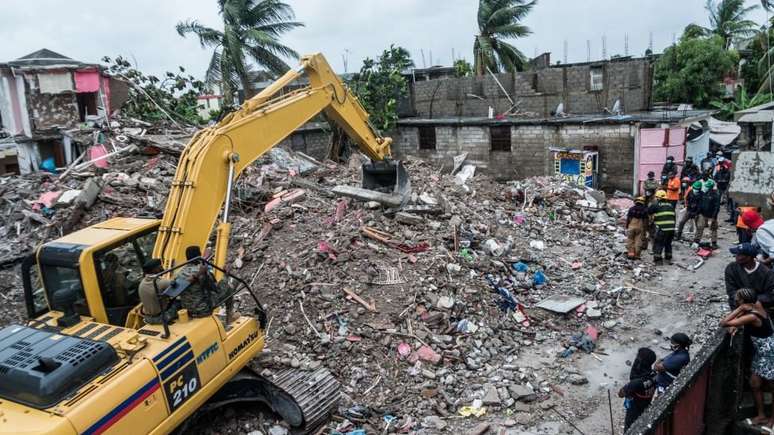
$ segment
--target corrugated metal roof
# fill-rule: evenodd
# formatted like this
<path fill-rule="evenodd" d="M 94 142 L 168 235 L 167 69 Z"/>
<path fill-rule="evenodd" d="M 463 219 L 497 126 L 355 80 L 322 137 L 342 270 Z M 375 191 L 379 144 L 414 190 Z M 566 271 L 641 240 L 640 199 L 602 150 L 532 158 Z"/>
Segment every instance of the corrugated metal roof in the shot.
<path fill-rule="evenodd" d="M 746 113 L 739 118 L 737 122 L 752 123 L 770 123 L 774 121 L 774 111 L 768 110 L 762 110 L 756 112 Z"/>

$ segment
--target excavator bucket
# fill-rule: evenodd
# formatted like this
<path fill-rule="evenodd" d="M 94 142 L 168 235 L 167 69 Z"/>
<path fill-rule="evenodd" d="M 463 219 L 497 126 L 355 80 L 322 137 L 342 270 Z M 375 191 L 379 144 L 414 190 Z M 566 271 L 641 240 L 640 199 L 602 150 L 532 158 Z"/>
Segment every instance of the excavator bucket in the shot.
<path fill-rule="evenodd" d="M 362 188 L 400 196 L 402 205 L 406 203 L 410 197 L 411 189 L 410 179 L 405 168 L 400 161 L 395 161 L 386 160 L 382 161 L 373 161 L 362 166 Z"/>

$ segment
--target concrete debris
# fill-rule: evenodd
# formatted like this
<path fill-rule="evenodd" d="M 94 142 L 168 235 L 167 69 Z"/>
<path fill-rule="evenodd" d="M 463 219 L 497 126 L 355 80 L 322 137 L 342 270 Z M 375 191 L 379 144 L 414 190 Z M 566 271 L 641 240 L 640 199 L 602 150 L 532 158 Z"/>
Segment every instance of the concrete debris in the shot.
<path fill-rule="evenodd" d="M 475 165 L 465 165 L 455 174 L 455 183 L 458 185 L 463 185 L 467 183 L 467 181 L 473 177 L 475 173 L 476 167 Z"/>
<path fill-rule="evenodd" d="M 402 199 L 398 194 L 388 194 L 375 191 L 347 185 L 339 185 L 332 188 L 332 192 L 337 195 L 350 197 L 361 201 L 368 202 L 373 201 L 389 207 L 397 207 L 401 205 Z"/>
<path fill-rule="evenodd" d="M 554 295 L 539 302 L 536 307 L 557 313 L 566 314 L 580 306 L 585 302 L 585 298 L 574 297 L 566 295 Z"/>
<path fill-rule="evenodd" d="M 429 163 L 417 160 L 404 161 L 417 197 L 399 210 L 401 197 L 351 186 L 361 168 L 325 161 L 306 177 L 301 163 L 311 161 L 287 150 L 267 154 L 244 171 L 234 190 L 231 218 L 233 227 L 229 258 L 236 274 L 251 283 L 272 319 L 265 350 L 254 363 L 260 372 L 293 367 L 309 370 L 324 364 L 339 378 L 346 399 L 325 431 L 381 433 L 413 432 L 484 433 L 484 426 L 474 428 L 476 416 L 503 416 L 506 408 L 517 425 L 537 424 L 556 415 L 538 405 L 558 400 L 557 385 L 589 382 L 567 372 L 588 354 L 575 351 L 594 342 L 597 350 L 616 337 L 618 327 L 602 329 L 610 320 L 624 318 L 622 305 L 643 295 L 623 283 L 655 282 L 660 273 L 647 263 L 635 264 L 623 257 L 623 229 L 609 217 L 603 224 L 593 211 L 577 205 L 577 200 L 595 201 L 595 207 L 606 208 L 605 198 L 570 187 L 557 178 L 541 177 L 500 184 L 462 161 L 456 175 L 440 172 Z M 149 126 L 132 124 L 126 127 L 148 129 L 142 140 L 117 128 L 137 150 L 108 156 L 109 168 L 73 169 L 66 178 L 47 173 L 0 178 L 0 230 L 6 242 L 0 248 L 0 265 L 15 265 L 38 244 L 114 216 L 157 216 L 162 213 L 184 137 L 154 138 L 165 134 Z M 207 424 L 214 433 L 271 432 L 277 422 L 259 420 L 250 412 L 233 411 L 216 414 Z M 20 322 L 24 312 L 21 283 L 15 268 L 0 268 L 6 302 L 1 309 L 3 322 Z M 571 342 L 571 338 L 590 323 L 603 330 L 595 341 L 584 335 Z M 235 304 L 243 314 L 250 312 L 252 301 L 240 293 Z M 50 207 L 36 201 L 47 192 L 60 192 Z M 557 356 L 565 348 L 566 358 Z"/>

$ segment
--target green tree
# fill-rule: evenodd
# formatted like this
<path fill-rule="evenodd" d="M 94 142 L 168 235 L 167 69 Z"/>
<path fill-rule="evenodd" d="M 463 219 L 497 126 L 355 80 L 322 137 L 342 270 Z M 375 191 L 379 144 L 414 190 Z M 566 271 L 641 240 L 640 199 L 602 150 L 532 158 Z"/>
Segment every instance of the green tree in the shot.
<path fill-rule="evenodd" d="M 733 70 L 738 61 L 737 51 L 724 49 L 722 37 L 717 36 L 706 38 L 681 38 L 678 44 L 668 48 L 655 64 L 654 81 L 654 93 L 656 99 L 678 103 L 691 103 L 697 107 L 707 107 L 711 101 L 718 99 L 723 95 L 722 81 L 725 75 Z"/>
<path fill-rule="evenodd" d="M 686 27 L 683 32 L 681 39 L 690 39 L 707 37 L 711 34 L 709 30 L 701 26 L 692 23 L 687 26 Z"/>
<path fill-rule="evenodd" d="M 398 119 L 397 104 L 400 98 L 406 95 L 408 89 L 406 80 L 402 75 L 403 71 L 414 66 L 409 53 L 406 49 L 392 45 L 375 60 L 368 58 L 363 60 L 363 65 L 358 73 L 354 74 L 348 84 L 353 92 L 370 115 L 370 121 L 378 130 L 389 130 L 394 128 Z"/>
<path fill-rule="evenodd" d="M 479 32 L 474 41 L 474 68 L 476 75 L 482 76 L 486 73 L 487 67 L 494 72 L 505 71 L 513 72 L 523 70 L 527 62 L 525 55 L 514 46 L 506 42 L 505 38 L 521 38 L 530 34 L 531 30 L 521 23 L 537 2 L 537 0 L 479 0 L 479 4 L 477 17 Z"/>
<path fill-rule="evenodd" d="M 472 75 L 473 70 L 471 64 L 464 59 L 459 59 L 454 62 L 455 77 L 466 77 Z"/>
<path fill-rule="evenodd" d="M 250 78 L 252 69 L 251 61 L 275 75 L 283 74 L 290 68 L 282 58 L 297 58 L 298 54 L 294 50 L 280 42 L 280 36 L 295 28 L 303 26 L 301 22 L 293 21 L 294 13 L 289 5 L 279 0 L 217 0 L 223 23 L 223 30 L 218 30 L 201 24 L 195 20 L 188 20 L 177 24 L 176 29 L 181 36 L 192 34 L 197 36 L 202 47 L 214 49 L 206 74 L 206 82 L 211 83 L 220 83 L 225 97 L 229 100 L 240 83 L 247 99 L 255 94 Z"/>
<path fill-rule="evenodd" d="M 133 67 L 130 62 L 120 56 L 113 59 L 106 56 L 101 60 L 108 64 L 108 72 L 128 82 L 130 86 L 128 99 L 121 108 L 121 112 L 128 117 L 136 118 L 149 122 L 181 122 L 189 124 L 199 124 L 203 122 L 198 113 L 198 101 L 197 97 L 205 91 L 205 84 L 190 75 L 186 75 L 184 67 L 178 67 L 179 72 L 166 72 L 162 79 L 152 75 L 146 75 Z"/>
<path fill-rule="evenodd" d="M 713 108 L 719 109 L 719 117 L 724 120 L 733 120 L 734 113 L 738 111 L 748 109 L 770 101 L 772 96 L 771 94 L 762 94 L 750 95 L 743 87 L 736 92 L 735 100 L 725 101 L 718 100 L 710 102 Z"/>
<path fill-rule="evenodd" d="M 758 27 L 755 22 L 745 18 L 749 13 L 758 8 L 758 5 L 745 7 L 745 0 L 708 0 L 705 7 L 709 14 L 709 18 L 711 27 L 707 30 L 712 34 L 720 36 L 723 42 L 723 48 L 728 49 L 731 44 L 740 40 L 754 35 Z"/>
<path fill-rule="evenodd" d="M 744 79 L 745 87 L 748 93 L 770 92 L 767 79 L 769 74 L 769 51 L 774 43 L 774 33 L 769 29 L 760 32 L 748 41 L 746 48 L 748 53 L 745 57 L 745 61 L 740 63 L 740 76 Z"/>

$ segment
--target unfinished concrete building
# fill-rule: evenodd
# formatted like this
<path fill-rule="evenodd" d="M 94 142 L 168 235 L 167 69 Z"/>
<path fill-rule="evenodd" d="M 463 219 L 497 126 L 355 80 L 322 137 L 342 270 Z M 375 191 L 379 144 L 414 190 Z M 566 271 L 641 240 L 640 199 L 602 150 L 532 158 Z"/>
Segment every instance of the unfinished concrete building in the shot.
<path fill-rule="evenodd" d="M 495 114 L 517 115 L 523 117 L 538 117 L 552 115 L 562 103 L 564 113 L 580 114 L 603 113 L 606 109 L 611 112 L 618 100 L 620 111 L 633 112 L 646 110 L 651 106 L 652 84 L 652 62 L 650 58 L 627 58 L 604 61 L 548 66 L 545 62 L 533 63 L 537 66 L 529 71 L 459 78 L 446 77 L 434 80 L 411 81 L 409 97 L 416 117 L 423 118 L 472 117 L 486 117 L 491 106 Z"/>

